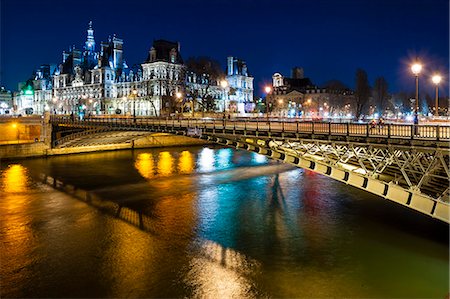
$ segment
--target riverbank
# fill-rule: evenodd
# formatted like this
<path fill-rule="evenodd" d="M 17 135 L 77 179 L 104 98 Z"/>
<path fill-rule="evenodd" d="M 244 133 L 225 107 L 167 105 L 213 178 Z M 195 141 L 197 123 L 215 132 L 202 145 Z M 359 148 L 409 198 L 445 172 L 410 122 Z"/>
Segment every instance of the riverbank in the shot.
<path fill-rule="evenodd" d="M 165 134 L 167 135 L 151 136 L 152 137 L 146 136 L 128 142 L 113 144 L 106 144 L 79 146 L 62 148 L 52 148 L 43 142 L 39 142 L 23 144 L 6 144 L 0 145 L 0 160 L 10 160 L 51 156 L 76 154 L 93 152 L 110 151 L 131 149 L 150 148 L 181 146 L 195 146 L 209 144 L 210 142 L 204 140 L 182 136 L 173 135 Z"/>

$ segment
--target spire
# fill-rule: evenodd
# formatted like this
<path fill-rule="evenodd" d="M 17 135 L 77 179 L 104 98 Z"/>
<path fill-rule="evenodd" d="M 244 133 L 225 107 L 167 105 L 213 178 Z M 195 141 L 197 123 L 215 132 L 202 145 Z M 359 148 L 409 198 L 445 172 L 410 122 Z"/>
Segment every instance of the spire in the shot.
<path fill-rule="evenodd" d="M 94 32 L 92 24 L 92 22 L 91 20 L 88 24 L 87 35 L 87 39 L 85 43 L 85 50 L 90 52 L 94 52 L 95 50 L 95 45 Z"/>

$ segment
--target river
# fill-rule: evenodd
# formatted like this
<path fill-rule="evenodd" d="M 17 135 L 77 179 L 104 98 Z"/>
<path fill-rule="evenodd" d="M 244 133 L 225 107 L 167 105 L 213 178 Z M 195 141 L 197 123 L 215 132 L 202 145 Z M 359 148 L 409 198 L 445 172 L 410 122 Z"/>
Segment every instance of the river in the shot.
<path fill-rule="evenodd" d="M 326 298 L 445 298 L 449 291 L 449 226 L 386 200 L 312 172 L 276 162 L 254 153 L 219 147 L 176 147 L 170 148 L 107 152 L 3 162 L 0 167 L 0 183 L 1 297 L 184 297 L 207 298 L 303 297 Z M 110 206 L 109 210 L 83 201 L 39 181 L 42 173 L 89 192 Z"/>

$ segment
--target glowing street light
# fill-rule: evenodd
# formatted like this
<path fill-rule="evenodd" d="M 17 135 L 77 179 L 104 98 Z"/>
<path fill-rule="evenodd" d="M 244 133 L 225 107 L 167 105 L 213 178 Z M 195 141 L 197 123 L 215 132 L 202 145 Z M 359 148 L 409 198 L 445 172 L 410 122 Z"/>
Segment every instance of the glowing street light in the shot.
<path fill-rule="evenodd" d="M 269 95 L 272 91 L 272 87 L 268 86 L 265 86 L 264 90 L 266 94 L 266 114 L 267 122 L 269 122 L 269 105 L 268 101 Z"/>
<path fill-rule="evenodd" d="M 422 65 L 419 63 L 415 63 L 411 66 L 411 70 L 414 75 L 418 76 L 420 73 L 422 69 Z"/>
<path fill-rule="evenodd" d="M 175 97 L 180 101 L 182 97 L 182 93 L 180 92 L 176 92 Z M 181 106 L 181 113 L 183 113 L 183 106 Z"/>
<path fill-rule="evenodd" d="M 438 98 L 439 88 L 438 86 L 441 81 L 442 77 L 438 74 L 436 74 L 432 77 L 432 81 L 436 86 L 436 92 L 435 109 L 435 116 L 437 117 L 439 116 L 438 109 Z"/>
<path fill-rule="evenodd" d="M 415 77 L 416 89 L 416 102 L 414 114 L 414 124 L 418 124 L 418 119 L 419 101 L 419 84 L 418 79 L 419 81 L 419 75 L 422 69 L 422 65 L 420 63 L 416 62 L 411 66 L 411 70 Z"/>
<path fill-rule="evenodd" d="M 135 88 L 132 90 L 133 98 L 133 121 L 136 122 L 136 115 L 135 111 L 136 113 L 135 105 L 136 99 L 138 92 Z"/>
<path fill-rule="evenodd" d="M 223 103 L 224 101 L 223 106 L 224 104 L 223 109 L 223 116 L 225 120 L 226 106 L 226 92 L 225 90 L 228 86 L 228 82 L 226 80 L 222 80 L 220 83 L 220 84 L 223 89 Z"/>

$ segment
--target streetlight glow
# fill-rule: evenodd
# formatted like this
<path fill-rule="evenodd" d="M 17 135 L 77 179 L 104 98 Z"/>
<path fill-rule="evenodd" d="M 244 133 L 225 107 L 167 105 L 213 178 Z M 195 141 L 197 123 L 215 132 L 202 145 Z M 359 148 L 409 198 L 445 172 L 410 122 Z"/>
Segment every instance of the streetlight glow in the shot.
<path fill-rule="evenodd" d="M 414 124 L 417 125 L 418 125 L 418 121 L 419 101 L 419 73 L 420 73 L 422 69 L 422 65 L 420 63 L 416 62 L 411 66 L 411 70 L 412 72 L 415 76 L 415 83 L 416 87 L 415 100 L 414 119 Z M 418 130 L 416 126 L 413 133 L 417 134 Z"/>
<path fill-rule="evenodd" d="M 182 96 L 181 92 L 177 92 L 176 95 L 176 96 L 179 100 Z"/>
<path fill-rule="evenodd" d="M 435 106 L 435 116 L 438 117 L 439 115 L 439 86 L 438 86 L 441 81 L 442 77 L 438 74 L 434 74 L 432 78 L 432 82 L 436 85 L 436 89 Z"/>
<path fill-rule="evenodd" d="M 228 82 L 226 80 L 222 80 L 220 83 L 220 84 L 222 88 L 226 88 L 228 86 Z"/>
<path fill-rule="evenodd" d="M 441 82 L 442 78 L 440 75 L 437 74 L 432 77 L 432 82 L 436 85 L 437 85 Z"/>
<path fill-rule="evenodd" d="M 414 75 L 418 76 L 422 69 L 422 65 L 419 63 L 415 63 L 411 66 L 411 70 Z"/>
<path fill-rule="evenodd" d="M 269 86 L 266 86 L 264 90 L 265 90 L 265 94 L 266 92 L 267 94 L 271 92 L 272 90 L 273 89 Z"/>

